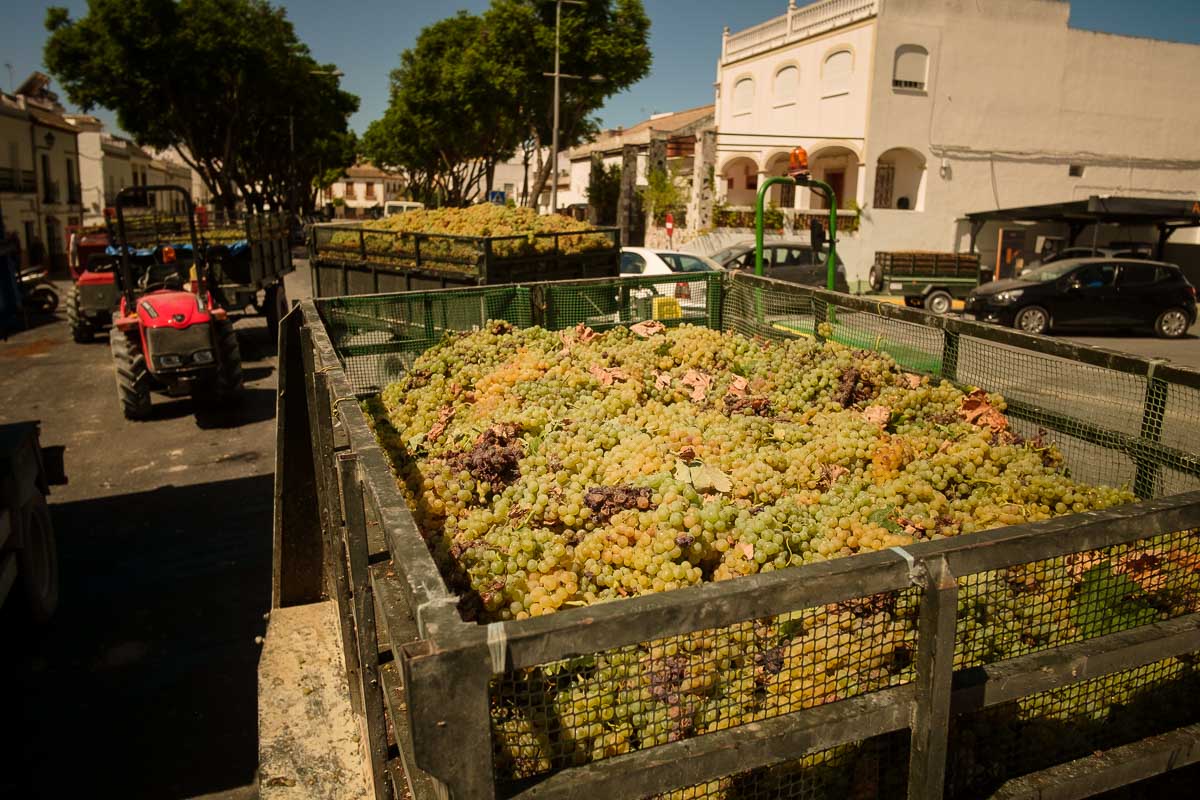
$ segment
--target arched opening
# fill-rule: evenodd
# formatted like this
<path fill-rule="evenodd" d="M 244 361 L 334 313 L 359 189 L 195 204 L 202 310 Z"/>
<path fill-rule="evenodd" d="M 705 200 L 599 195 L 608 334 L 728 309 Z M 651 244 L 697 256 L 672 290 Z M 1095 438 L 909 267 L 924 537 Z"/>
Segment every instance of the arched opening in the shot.
<path fill-rule="evenodd" d="M 854 60 L 852 52 L 847 49 L 840 49 L 831 53 L 826 57 L 822 67 L 821 79 L 822 83 L 822 97 L 831 97 L 849 92 L 850 79 L 853 72 Z"/>
<path fill-rule="evenodd" d="M 721 173 L 724 190 L 724 202 L 729 205 L 740 206 L 754 205 L 756 199 L 758 184 L 758 166 L 754 159 L 747 157 L 737 157 L 732 159 L 723 166 Z"/>
<path fill-rule="evenodd" d="M 913 44 L 906 44 L 898 47 L 895 53 L 893 79 L 893 87 L 898 89 L 916 91 L 924 91 L 927 79 L 928 63 L 928 52 L 925 47 Z"/>
<path fill-rule="evenodd" d="M 793 65 L 783 67 L 776 72 L 774 82 L 774 104 L 779 105 L 794 102 L 797 94 L 799 81 L 799 68 Z"/>
<path fill-rule="evenodd" d="M 737 81 L 734 86 L 732 102 L 733 114 L 746 113 L 752 111 L 754 100 L 754 82 L 752 78 L 748 77 L 744 77 Z"/>
<path fill-rule="evenodd" d="M 850 204 L 857 196 L 859 164 L 858 155 L 851 149 L 840 146 L 831 146 L 819 150 L 810 155 L 809 162 L 812 176 L 830 185 L 837 199 L 839 209 L 848 208 Z M 827 201 L 814 190 L 811 196 L 810 208 L 821 209 L 829 207 Z"/>
<path fill-rule="evenodd" d="M 881 154 L 877 162 L 875 174 L 874 207 L 880 209 L 914 210 L 923 211 L 924 203 L 926 164 L 924 157 L 919 153 L 908 148 L 892 148 Z"/>
<path fill-rule="evenodd" d="M 792 184 L 775 184 L 769 189 L 768 201 L 785 210 L 795 208 L 796 187 Z M 778 153 L 768 161 L 766 172 L 768 176 L 786 176 L 789 163 L 789 153 Z"/>

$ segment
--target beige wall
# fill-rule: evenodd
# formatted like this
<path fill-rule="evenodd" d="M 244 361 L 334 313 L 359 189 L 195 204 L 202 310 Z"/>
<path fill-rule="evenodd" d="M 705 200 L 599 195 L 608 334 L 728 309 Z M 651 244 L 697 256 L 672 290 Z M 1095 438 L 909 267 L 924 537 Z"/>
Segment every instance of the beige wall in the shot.
<path fill-rule="evenodd" d="M 966 249 L 968 229 L 958 221 L 966 212 L 1083 199 L 1093 195 L 1200 197 L 1200 149 L 1193 134 L 1200 126 L 1200 105 L 1183 101 L 1187 76 L 1200 74 L 1200 47 L 1068 29 L 1069 4 L 1042 0 L 995 0 L 981 5 L 939 0 L 885 0 L 881 3 L 865 164 L 867 208 L 861 234 L 870 251 L 907 248 Z M 922 211 L 871 208 L 879 157 L 891 148 L 906 148 L 925 161 Z M 928 78 L 924 92 L 892 88 L 894 53 L 902 44 L 920 44 L 929 50 Z M 980 234 L 979 247 L 986 260 L 994 253 L 995 226 Z M 1131 237 L 1131 232 L 1106 227 L 1096 232 L 1098 241 Z M 1196 232 L 1177 233 L 1173 241 L 1195 240 Z M 1070 175 L 1071 164 L 1082 168 L 1082 176 Z"/>

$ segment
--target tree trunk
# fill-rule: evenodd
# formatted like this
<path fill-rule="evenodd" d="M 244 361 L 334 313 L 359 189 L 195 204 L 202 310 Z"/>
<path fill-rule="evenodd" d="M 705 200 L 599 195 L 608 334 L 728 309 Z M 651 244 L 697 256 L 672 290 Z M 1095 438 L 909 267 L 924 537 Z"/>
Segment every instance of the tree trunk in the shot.
<path fill-rule="evenodd" d="M 537 208 L 540 201 L 540 197 L 545 187 L 552 165 L 552 158 L 543 160 L 540 139 L 537 140 L 538 163 L 537 170 L 528 203 L 530 207 Z"/>

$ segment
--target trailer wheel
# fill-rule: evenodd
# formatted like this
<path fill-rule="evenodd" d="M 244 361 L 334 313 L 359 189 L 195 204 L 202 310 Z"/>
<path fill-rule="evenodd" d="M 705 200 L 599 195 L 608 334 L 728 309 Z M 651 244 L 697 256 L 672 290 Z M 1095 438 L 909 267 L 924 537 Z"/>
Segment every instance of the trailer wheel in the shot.
<path fill-rule="evenodd" d="M 279 324 L 283 316 L 287 314 L 289 306 L 283 281 L 266 289 L 263 312 L 267 321 L 268 328 L 273 338 L 277 338 Z"/>
<path fill-rule="evenodd" d="M 241 355 L 237 337 L 232 321 L 226 320 L 214 321 L 218 352 L 218 370 L 214 388 L 216 401 L 225 401 L 234 399 L 240 395 L 244 387 Z"/>
<path fill-rule="evenodd" d="M 881 267 L 877 264 L 873 264 L 870 269 L 868 279 L 871 290 L 877 292 L 881 291 L 883 287 L 883 277 Z"/>
<path fill-rule="evenodd" d="M 144 354 L 133 344 L 129 335 L 115 327 L 110 330 L 110 345 L 115 371 L 118 396 L 125 418 L 132 420 L 145 420 L 151 412 L 150 385 L 150 376 L 147 368 Z"/>
<path fill-rule="evenodd" d="M 39 625 L 47 622 L 53 615 L 58 603 L 59 587 L 59 571 L 55 538 L 45 498 L 40 494 L 35 494 L 33 498 L 21 511 L 23 526 L 23 542 L 17 555 L 19 580 L 23 590 L 21 594 L 32 622 Z"/>
<path fill-rule="evenodd" d="M 95 330 L 90 321 L 82 312 L 80 308 L 80 299 L 77 285 L 73 285 L 69 292 L 66 311 L 73 338 L 76 343 L 88 343 L 94 340 Z"/>
<path fill-rule="evenodd" d="M 952 298 L 947 292 L 939 290 L 930 293 L 924 299 L 924 307 L 930 312 L 941 315 L 948 313 L 952 307 Z"/>

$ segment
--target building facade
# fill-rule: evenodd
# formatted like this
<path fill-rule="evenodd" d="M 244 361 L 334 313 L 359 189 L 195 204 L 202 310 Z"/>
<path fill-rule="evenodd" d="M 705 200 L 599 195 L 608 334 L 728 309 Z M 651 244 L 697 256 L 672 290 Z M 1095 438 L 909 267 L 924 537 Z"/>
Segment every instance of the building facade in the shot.
<path fill-rule="evenodd" d="M 788 151 L 799 144 L 808 150 L 813 175 L 833 185 L 844 213 L 859 216 L 861 249 L 851 269 L 866 270 L 877 250 L 966 250 L 969 234 L 964 213 L 1109 195 L 1175 198 L 1200 197 L 1200 147 L 1193 134 L 1200 122 L 1200 106 L 1185 100 L 1187 76 L 1200 73 L 1200 46 L 1083 31 L 1069 27 L 1070 5 L 1058 0 L 990 0 L 986 3 L 960 3 L 949 0 L 824 0 L 804 7 L 789 5 L 784 15 L 737 33 L 724 32 L 716 86 L 717 150 L 715 170 L 719 200 L 734 206 L 751 204 L 763 177 L 786 174 Z M 770 200 L 800 213 L 821 211 L 824 200 L 805 189 L 775 186 Z M 995 249 L 996 230 L 983 230 L 978 247 L 985 261 Z M 1129 231 L 1096 231 L 1099 241 L 1129 235 Z M 1187 231 L 1176 234 L 1176 241 L 1196 237 Z"/>
<path fill-rule="evenodd" d="M 20 242 L 23 264 L 41 263 L 56 269 L 64 269 L 67 261 L 67 228 L 81 223 L 82 213 L 79 153 L 75 128 L 63 116 L 64 109 L 49 88 L 49 77 L 35 72 L 12 94 L 0 94 L 0 214 L 6 234 L 14 232 Z"/>
<path fill-rule="evenodd" d="M 397 175 L 388 173 L 367 162 L 361 162 L 348 168 L 343 175 L 331 184 L 329 188 L 320 190 L 317 196 L 317 206 L 332 204 L 340 215 L 351 218 L 365 217 L 382 210 L 386 201 L 403 199 L 403 180 Z"/>

